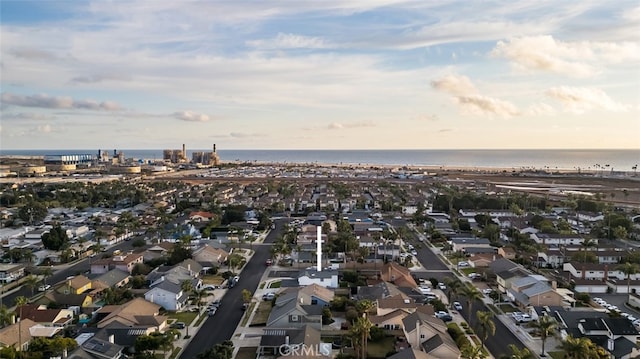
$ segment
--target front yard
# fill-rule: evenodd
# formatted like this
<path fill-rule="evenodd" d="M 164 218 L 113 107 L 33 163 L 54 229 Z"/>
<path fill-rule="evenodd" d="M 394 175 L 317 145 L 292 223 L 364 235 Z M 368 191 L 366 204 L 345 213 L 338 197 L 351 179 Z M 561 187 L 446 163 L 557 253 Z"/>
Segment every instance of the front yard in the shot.
<path fill-rule="evenodd" d="M 253 317 L 250 326 L 259 326 L 266 325 L 269 315 L 272 309 L 272 301 L 261 301 L 259 304 Z"/>
<path fill-rule="evenodd" d="M 203 285 L 210 285 L 221 286 L 224 281 L 224 280 L 221 275 L 205 275 L 201 277 L 201 278 L 203 282 Z"/>
<path fill-rule="evenodd" d="M 190 325 L 197 315 L 197 313 L 191 312 L 171 312 L 166 315 L 168 316 L 170 320 L 170 324 L 174 322 L 182 322 L 186 324 L 186 325 Z"/>

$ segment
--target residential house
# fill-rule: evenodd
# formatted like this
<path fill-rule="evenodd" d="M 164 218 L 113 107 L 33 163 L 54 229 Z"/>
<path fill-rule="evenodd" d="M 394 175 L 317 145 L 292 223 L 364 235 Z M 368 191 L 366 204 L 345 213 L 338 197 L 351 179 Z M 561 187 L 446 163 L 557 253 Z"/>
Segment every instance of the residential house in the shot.
<path fill-rule="evenodd" d="M 334 298 L 335 292 L 332 290 L 317 284 L 315 283 L 299 289 L 298 294 L 298 301 L 315 305 L 325 306 L 329 305 Z"/>
<path fill-rule="evenodd" d="M 284 295 L 277 298 L 274 306 L 268 317 L 267 323 L 267 327 L 278 328 L 301 328 L 305 326 L 310 326 L 317 330 L 321 330 L 322 324 L 322 313 L 324 306 L 320 305 L 305 304 L 305 301 L 297 301 L 297 292 L 293 292 Z"/>
<path fill-rule="evenodd" d="M 479 214 L 487 215 L 493 218 L 504 217 L 516 217 L 515 213 L 509 210 L 504 210 L 482 209 L 477 210 L 471 209 L 460 209 L 459 212 L 460 216 L 465 217 L 474 217 Z"/>
<path fill-rule="evenodd" d="M 59 306 L 63 308 L 75 307 L 86 308 L 92 307 L 93 303 L 93 299 L 91 295 L 85 293 L 81 294 L 69 293 L 62 293 L 55 291 L 47 291 L 42 298 L 38 300 L 35 304 L 42 305 L 48 305 L 54 303 Z"/>
<path fill-rule="evenodd" d="M 79 345 L 66 357 L 69 359 L 119 359 L 123 357 L 124 347 L 113 342 L 113 337 L 111 336 L 107 339 L 101 339 L 96 335 L 90 334 L 89 338 L 84 338 L 80 340 L 76 339 Z"/>
<path fill-rule="evenodd" d="M 471 247 L 477 247 L 490 248 L 491 246 L 489 240 L 485 238 L 467 237 L 455 237 L 450 239 L 450 243 L 452 246 L 452 250 L 457 252 L 458 251 L 465 251 L 466 248 Z"/>
<path fill-rule="evenodd" d="M 608 264 L 583 263 L 573 262 L 564 263 L 563 270 L 570 273 L 572 277 L 593 280 L 606 280 L 614 278 L 621 280 L 626 280 L 628 276 L 618 269 L 618 265 Z M 640 279 L 640 273 L 630 275 L 631 280 L 636 280 Z"/>
<path fill-rule="evenodd" d="M 119 322 L 125 325 L 152 328 L 156 331 L 161 331 L 165 329 L 168 317 L 159 315 L 161 306 L 150 302 L 140 298 L 135 298 L 121 305 L 108 305 L 100 308 L 96 313 L 98 320 L 97 328 L 103 328 L 115 321 Z"/>
<path fill-rule="evenodd" d="M 22 264 L 10 264 L 0 263 L 0 282 L 5 283 L 9 283 L 19 279 L 23 277 L 25 272 L 25 266 Z"/>
<path fill-rule="evenodd" d="M 512 260 L 516 258 L 516 252 L 514 248 L 510 247 L 502 247 L 498 248 L 498 255 L 502 257 L 507 259 Z"/>
<path fill-rule="evenodd" d="M 521 277 L 525 277 L 533 274 L 522 266 L 507 259 L 503 258 L 500 258 L 489 264 L 489 268 L 496 276 L 496 282 L 497 282 L 499 291 L 505 293 L 511 286 L 511 282 Z"/>
<path fill-rule="evenodd" d="M 374 301 L 392 296 L 399 295 L 404 296 L 403 292 L 398 289 L 398 287 L 391 283 L 383 281 L 379 281 L 379 282 L 373 285 L 365 286 L 357 286 L 357 292 L 355 296 L 355 300 L 362 300 L 366 299 L 369 300 Z"/>
<path fill-rule="evenodd" d="M 92 281 L 84 275 L 79 275 L 72 277 L 68 278 L 57 286 L 56 291 L 60 293 L 69 294 L 80 294 L 84 293 L 88 291 L 92 288 Z"/>
<path fill-rule="evenodd" d="M 229 254 L 224 250 L 219 248 L 215 248 L 207 244 L 195 250 L 192 257 L 194 261 L 198 263 L 202 268 L 203 271 L 207 271 L 213 268 L 218 268 L 222 266 L 226 261 Z"/>
<path fill-rule="evenodd" d="M 113 269 L 108 272 L 96 277 L 94 281 L 98 281 L 104 283 L 108 287 L 115 288 L 122 287 L 129 283 L 130 278 L 131 278 L 129 273 L 119 269 Z"/>
<path fill-rule="evenodd" d="M 400 293 L 399 295 L 397 295 L 379 299 L 376 302 L 376 315 L 380 317 L 380 316 L 384 316 L 394 311 L 399 309 L 409 313 L 415 312 L 417 308 L 423 306 L 422 304 L 416 302 L 416 300 Z"/>
<path fill-rule="evenodd" d="M 513 280 L 509 289 L 507 289 L 507 297 L 520 307 L 525 308 L 529 306 L 559 306 L 563 305 L 563 296 L 555 291 L 555 282 L 549 284 L 547 279 L 545 277 L 537 275 L 531 275 Z"/>
<path fill-rule="evenodd" d="M 406 348 L 387 358 L 390 359 L 437 359 L 437 357 L 419 350 L 411 348 Z"/>
<path fill-rule="evenodd" d="M 179 311 L 185 308 L 189 295 L 189 293 L 182 290 L 181 282 L 175 282 L 168 280 L 163 277 L 160 282 L 156 282 L 150 290 L 146 292 L 144 296 L 147 301 L 160 305 L 166 310 L 171 311 Z"/>
<path fill-rule="evenodd" d="M 458 359 L 461 353 L 452 337 L 448 334 L 446 325 L 442 320 L 420 312 L 415 312 L 403 319 L 403 331 L 411 348 L 418 348 L 426 353 L 433 355 L 435 357 L 443 359 Z"/>
<path fill-rule="evenodd" d="M 530 234 L 530 238 L 534 240 L 537 244 L 552 245 L 579 245 L 585 241 L 585 238 L 581 236 L 573 234 L 559 234 L 537 233 Z M 597 244 L 598 240 L 596 239 L 591 239 Z"/>
<path fill-rule="evenodd" d="M 489 264 L 496 260 L 496 256 L 495 254 L 483 253 L 479 253 L 481 254 L 476 254 L 472 255 L 468 258 L 467 259 L 467 263 L 469 263 L 469 266 L 473 268 L 485 268 L 489 266 Z"/>
<path fill-rule="evenodd" d="M 73 320 L 73 311 L 66 309 L 47 309 L 46 307 L 32 304 L 26 304 L 16 309 L 17 312 L 22 319 L 29 319 L 35 323 L 51 327 L 65 327 L 71 325 Z"/>
<path fill-rule="evenodd" d="M 189 220 L 195 222 L 203 222 L 207 221 L 207 222 L 214 218 L 215 216 L 213 213 L 200 211 L 195 211 L 197 212 L 191 212 L 189 215 Z"/>
<path fill-rule="evenodd" d="M 382 258 L 386 258 L 390 261 L 394 260 L 399 257 L 402 251 L 401 246 L 394 244 L 381 244 L 376 246 L 376 252 L 377 257 Z"/>
<path fill-rule="evenodd" d="M 265 328 L 261 337 L 260 344 L 257 351 L 258 357 L 271 357 L 298 358 L 302 354 L 301 358 L 306 358 L 308 354 L 302 353 L 283 351 L 283 347 L 290 348 L 313 348 L 319 351 L 312 354 L 313 358 L 323 359 L 327 359 L 331 357 L 331 343 L 322 343 L 319 330 L 310 325 L 304 325 L 298 328 L 292 328 L 288 327 L 280 328 Z"/>
<path fill-rule="evenodd" d="M 301 270 L 298 279 L 298 284 L 301 286 L 305 286 L 310 285 L 314 283 L 326 288 L 338 288 L 338 272 L 335 270 L 328 270 L 319 272 L 314 268 L 311 269 L 307 269 Z"/>
<path fill-rule="evenodd" d="M 13 347 L 25 351 L 28 349 L 28 345 L 32 338 L 30 332 L 30 328 L 36 325 L 36 323 L 26 317 L 19 322 L 11 324 L 3 328 L 0 328 L 0 347 Z"/>
<path fill-rule="evenodd" d="M 402 266 L 397 263 L 393 262 L 389 262 L 382 267 L 380 274 L 380 279 L 384 281 L 392 283 L 398 287 L 403 287 L 416 288 L 417 284 L 413 278 L 408 268 Z"/>
<path fill-rule="evenodd" d="M 399 330 L 403 328 L 402 320 L 411 313 L 407 311 L 402 309 L 396 309 L 383 315 L 374 315 L 369 317 L 370 321 L 374 326 L 383 328 L 389 330 Z"/>
<path fill-rule="evenodd" d="M 553 314 L 560 324 L 560 335 L 562 339 L 569 335 L 576 337 L 587 337 L 595 344 L 604 348 L 611 353 L 614 358 L 619 358 L 623 359 L 630 358 L 632 353 L 637 350 L 638 331 L 628 319 L 620 317 L 610 317 L 605 313 L 590 311 L 571 311 L 556 309 Z"/>
<path fill-rule="evenodd" d="M 119 269 L 128 273 L 131 274 L 136 265 L 143 263 L 144 258 L 142 254 L 133 254 L 115 256 L 111 258 L 105 258 L 93 261 L 91 264 L 91 274 L 103 274 L 113 269 Z"/>

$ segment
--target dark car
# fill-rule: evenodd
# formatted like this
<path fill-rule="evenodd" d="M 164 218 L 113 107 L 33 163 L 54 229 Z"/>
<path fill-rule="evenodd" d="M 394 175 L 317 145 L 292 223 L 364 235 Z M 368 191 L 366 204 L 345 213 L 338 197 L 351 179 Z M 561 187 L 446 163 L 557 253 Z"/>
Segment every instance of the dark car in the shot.
<path fill-rule="evenodd" d="M 185 329 L 186 326 L 184 322 L 176 322 L 172 324 L 171 325 L 170 327 L 174 329 Z"/>

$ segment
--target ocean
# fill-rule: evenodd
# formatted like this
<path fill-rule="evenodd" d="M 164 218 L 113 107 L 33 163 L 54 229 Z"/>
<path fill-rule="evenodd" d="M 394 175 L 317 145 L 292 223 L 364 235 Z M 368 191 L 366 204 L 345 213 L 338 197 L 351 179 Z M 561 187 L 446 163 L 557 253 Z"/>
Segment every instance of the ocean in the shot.
<path fill-rule="evenodd" d="M 523 169 L 570 170 L 632 172 L 634 167 L 640 163 L 640 149 L 620 150 L 587 150 L 583 149 L 571 150 L 561 150 L 217 150 L 222 162 L 258 162 L 262 163 L 329 164 L 422 166 L 484 168 L 504 168 Z M 17 155 L 34 156 L 72 154 L 97 154 L 98 150 L 0 150 L 0 155 Z M 133 149 L 121 149 L 125 157 L 149 161 L 162 159 L 162 149 L 139 150 Z M 210 151 L 209 148 L 204 150 L 187 150 L 187 158 L 195 151 Z"/>

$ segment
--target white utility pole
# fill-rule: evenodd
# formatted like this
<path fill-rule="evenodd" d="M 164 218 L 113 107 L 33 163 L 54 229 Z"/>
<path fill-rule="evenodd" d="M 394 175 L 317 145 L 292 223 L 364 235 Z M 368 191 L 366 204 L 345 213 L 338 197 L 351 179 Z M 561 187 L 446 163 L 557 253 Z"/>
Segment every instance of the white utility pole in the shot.
<path fill-rule="evenodd" d="M 317 238 L 316 242 L 317 246 L 316 252 L 317 260 L 317 272 L 321 272 L 322 268 L 322 228 L 321 226 L 317 226 Z"/>

